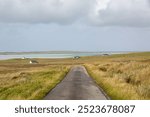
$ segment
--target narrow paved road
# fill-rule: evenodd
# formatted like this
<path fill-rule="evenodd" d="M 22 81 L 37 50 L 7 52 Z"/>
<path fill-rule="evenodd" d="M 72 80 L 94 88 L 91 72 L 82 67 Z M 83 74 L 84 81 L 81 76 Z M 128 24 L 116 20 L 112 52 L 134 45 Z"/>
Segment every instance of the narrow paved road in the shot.
<path fill-rule="evenodd" d="M 86 70 L 83 66 L 74 66 L 67 75 L 61 83 L 56 86 L 53 90 L 48 93 L 48 95 L 43 99 L 48 100 L 106 100 L 107 98 L 105 96 L 96 84 L 89 76 Z"/>

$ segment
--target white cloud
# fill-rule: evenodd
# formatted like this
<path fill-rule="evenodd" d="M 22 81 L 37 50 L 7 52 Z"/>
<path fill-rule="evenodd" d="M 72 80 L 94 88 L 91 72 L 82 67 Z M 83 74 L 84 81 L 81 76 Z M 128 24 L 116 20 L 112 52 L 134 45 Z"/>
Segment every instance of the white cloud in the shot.
<path fill-rule="evenodd" d="M 93 24 L 98 25 L 106 25 L 111 26 L 109 25 L 114 25 L 123 26 L 121 25 L 128 26 L 150 26 L 150 6 L 148 2 L 150 1 L 150 0 L 97 0 L 97 4 L 94 6 L 96 6 L 93 13 L 90 14 L 90 19 L 91 19 Z"/>
<path fill-rule="evenodd" d="M 100 26 L 108 26 L 112 25 L 123 26 L 150 26 L 150 0 L 0 0 L 0 22 L 3 23 L 16 23 L 14 22 L 21 23 L 53 23 L 66 24 L 76 22 L 74 21 L 88 22 L 95 25 Z"/>

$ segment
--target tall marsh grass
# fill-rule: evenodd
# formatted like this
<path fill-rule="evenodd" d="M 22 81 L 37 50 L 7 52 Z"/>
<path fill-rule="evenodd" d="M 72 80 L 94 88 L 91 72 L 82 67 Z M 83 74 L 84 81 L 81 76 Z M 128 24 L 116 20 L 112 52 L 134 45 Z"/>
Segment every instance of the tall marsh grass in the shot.
<path fill-rule="evenodd" d="M 86 67 L 91 76 L 94 78 L 98 85 L 104 89 L 109 96 L 113 99 L 132 99 L 134 100 L 139 99 L 137 100 L 144 99 L 150 99 L 150 62 L 129 61 L 128 61 L 121 60 L 119 61 L 110 61 L 100 62 L 96 64 L 86 64 Z"/>
<path fill-rule="evenodd" d="M 41 99 L 53 88 L 62 80 L 67 73 L 69 69 L 69 66 L 59 65 L 46 65 L 48 66 L 42 65 L 44 66 L 38 65 L 28 65 L 24 64 L 22 65 L 9 65 L 11 66 L 5 65 L 0 65 L 0 99 L 14 99 L 22 99 Z"/>

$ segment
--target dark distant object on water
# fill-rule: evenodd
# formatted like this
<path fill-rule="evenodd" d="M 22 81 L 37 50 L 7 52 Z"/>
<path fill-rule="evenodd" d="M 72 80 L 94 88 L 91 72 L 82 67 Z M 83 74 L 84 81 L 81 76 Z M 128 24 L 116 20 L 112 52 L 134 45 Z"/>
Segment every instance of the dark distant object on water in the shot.
<path fill-rule="evenodd" d="M 74 59 L 79 59 L 81 57 L 79 56 L 74 56 Z"/>
<path fill-rule="evenodd" d="M 110 56 L 110 54 L 102 54 L 102 56 Z"/>
<path fill-rule="evenodd" d="M 34 60 L 30 60 L 30 62 L 28 63 L 33 64 L 38 64 L 38 61 Z"/>

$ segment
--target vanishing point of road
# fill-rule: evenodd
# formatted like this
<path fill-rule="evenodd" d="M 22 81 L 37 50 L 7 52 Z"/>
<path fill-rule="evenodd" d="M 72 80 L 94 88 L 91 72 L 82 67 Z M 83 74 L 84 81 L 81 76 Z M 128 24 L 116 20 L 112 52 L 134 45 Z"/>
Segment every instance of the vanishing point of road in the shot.
<path fill-rule="evenodd" d="M 106 95 L 104 93 L 101 88 L 97 86 L 97 85 L 93 80 L 88 74 L 86 70 L 83 66 L 74 66 L 67 75 L 55 88 L 50 91 L 44 99 L 45 100 L 106 100 L 108 99 Z"/>

